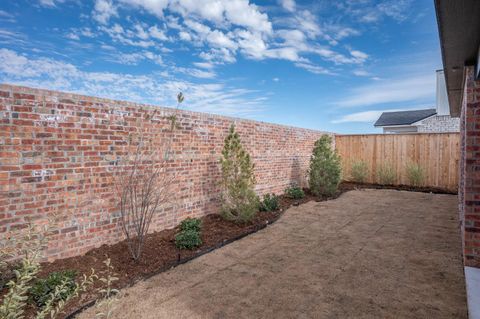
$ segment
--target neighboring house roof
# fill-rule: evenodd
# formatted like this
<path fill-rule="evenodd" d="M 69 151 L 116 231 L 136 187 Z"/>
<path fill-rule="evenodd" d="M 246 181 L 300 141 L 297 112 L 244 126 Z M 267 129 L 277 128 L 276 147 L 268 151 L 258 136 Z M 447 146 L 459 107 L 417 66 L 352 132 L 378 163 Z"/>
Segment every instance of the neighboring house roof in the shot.
<path fill-rule="evenodd" d="M 383 112 L 379 118 L 373 126 L 385 126 L 406 125 L 410 125 L 414 123 L 434 115 L 436 114 L 436 109 L 425 109 L 421 110 L 404 111 L 394 112 Z"/>

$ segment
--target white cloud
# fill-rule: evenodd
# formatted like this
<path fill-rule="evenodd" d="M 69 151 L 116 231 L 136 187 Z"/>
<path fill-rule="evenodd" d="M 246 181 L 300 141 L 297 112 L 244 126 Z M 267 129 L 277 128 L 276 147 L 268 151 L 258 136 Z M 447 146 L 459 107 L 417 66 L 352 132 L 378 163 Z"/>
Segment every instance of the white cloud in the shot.
<path fill-rule="evenodd" d="M 390 17 L 398 21 L 402 21 L 406 19 L 408 15 L 408 10 L 413 0 L 389 0 L 391 1 L 386 1 L 377 5 L 378 10 L 386 16 Z"/>
<path fill-rule="evenodd" d="M 190 33 L 184 31 L 180 31 L 179 34 L 180 39 L 188 42 L 192 41 L 192 35 L 191 37 Z"/>
<path fill-rule="evenodd" d="M 194 18 L 203 19 L 219 25 L 227 25 L 231 24 L 249 29 L 268 33 L 272 31 L 272 27 L 267 14 L 261 13 L 256 5 L 251 3 L 247 0 L 205 0 L 201 1 L 195 0 L 119 0 L 123 4 L 143 9 L 156 16 L 162 18 L 164 17 L 164 12 L 167 8 L 172 11 L 177 13 L 188 19 Z M 105 0 L 96 0 L 100 2 Z"/>
<path fill-rule="evenodd" d="M 237 44 L 229 37 L 222 32 L 218 30 L 213 30 L 207 35 L 206 39 L 213 47 L 224 48 L 232 50 L 236 50 L 237 46 Z"/>
<path fill-rule="evenodd" d="M 368 57 L 367 54 L 357 50 L 349 50 L 349 56 L 346 55 L 333 50 L 327 47 L 319 47 L 310 50 L 323 58 L 328 61 L 334 62 L 336 64 L 361 64 L 365 62 Z"/>
<path fill-rule="evenodd" d="M 425 75 L 413 75 L 395 79 L 388 79 L 380 80 L 373 84 L 358 87 L 346 94 L 346 97 L 334 103 L 341 107 L 354 107 L 381 104 L 422 100 L 423 99 L 432 99 L 435 92 L 435 73 Z"/>
<path fill-rule="evenodd" d="M 157 25 L 153 25 L 155 26 L 152 26 L 148 29 L 151 36 L 152 37 L 158 40 L 165 41 L 169 40 L 169 39 L 166 34 L 165 30 L 160 29 Z"/>
<path fill-rule="evenodd" d="M 216 66 L 212 63 L 208 62 L 194 62 L 193 64 L 197 67 L 205 69 L 212 69 Z"/>
<path fill-rule="evenodd" d="M 353 73 L 354 75 L 364 77 L 371 76 L 371 72 L 370 74 L 368 71 L 361 69 L 356 69 L 358 70 L 354 70 Z"/>
<path fill-rule="evenodd" d="M 153 62 L 158 65 L 163 65 L 163 60 L 161 56 L 152 52 L 148 51 L 142 51 L 144 52 L 124 53 L 116 54 L 112 57 L 111 61 L 117 63 L 128 65 L 136 65 L 142 61 L 145 60 L 149 60 Z"/>
<path fill-rule="evenodd" d="M 294 19 L 291 23 L 292 26 L 295 26 L 306 34 L 311 38 L 315 38 L 321 34 L 321 30 L 318 24 L 317 19 L 312 13 L 306 10 L 304 10 L 295 14 L 293 19 Z"/>
<path fill-rule="evenodd" d="M 3 10 L 0 10 L 0 21 L 9 22 L 15 22 L 15 16 L 12 14 Z"/>
<path fill-rule="evenodd" d="M 368 54 L 365 53 L 357 50 L 351 50 L 350 53 L 351 55 L 356 61 L 363 62 L 368 59 Z"/>
<path fill-rule="evenodd" d="M 186 96 L 185 107 L 192 110 L 239 116 L 250 116 L 262 109 L 264 98 L 254 91 L 227 86 L 221 83 L 197 83 L 164 76 L 158 73 L 143 75 L 134 75 L 126 73 L 100 72 L 90 72 L 82 71 L 72 64 L 47 58 L 38 58 L 32 59 L 9 49 L 0 49 L 0 82 L 72 92 L 109 98 L 126 100 L 143 103 L 149 103 L 174 106 L 176 93 L 181 90 Z"/>
<path fill-rule="evenodd" d="M 56 3 L 62 3 L 65 1 L 63 0 L 39 0 L 39 4 L 42 6 L 49 7 L 54 7 L 58 4 Z"/>
<path fill-rule="evenodd" d="M 362 22 L 369 23 L 375 23 L 385 18 L 390 18 L 400 22 L 404 21 L 409 16 L 411 7 L 413 0 L 386 0 L 377 3 L 376 1 L 368 0 L 363 0 L 361 1 L 342 1 L 336 2 L 337 9 L 345 12 L 348 16 L 356 19 Z"/>
<path fill-rule="evenodd" d="M 80 40 L 80 37 L 92 38 L 96 37 L 96 33 L 89 28 L 87 27 L 83 28 L 72 28 L 70 32 L 66 34 L 66 38 L 73 40 Z"/>
<path fill-rule="evenodd" d="M 68 33 L 65 37 L 71 40 L 79 40 L 80 38 L 78 34 L 71 32 L 72 33 Z"/>
<path fill-rule="evenodd" d="M 138 23 L 134 25 L 135 36 L 143 40 L 148 40 L 150 37 L 149 33 L 143 28 L 143 26 Z"/>
<path fill-rule="evenodd" d="M 112 16 L 116 16 L 118 15 L 117 8 L 113 3 L 111 0 L 96 0 L 93 13 L 92 15 L 95 20 L 102 24 L 107 24 L 107 23 Z"/>
<path fill-rule="evenodd" d="M 325 40 L 332 46 L 337 46 L 342 39 L 359 34 L 357 30 L 337 24 L 325 23 L 320 27 L 317 17 L 309 10 L 297 10 L 295 0 L 279 0 L 281 5 L 288 11 L 290 16 L 285 19 L 286 28 L 274 29 L 268 15 L 248 0 L 96 0 L 93 12 L 93 18 L 102 25 L 98 29 L 109 35 L 113 40 L 126 46 L 135 46 L 147 49 L 158 45 L 158 41 L 170 41 L 174 43 L 175 38 L 190 43 L 199 56 L 210 64 L 221 64 L 237 62 L 236 55 L 240 54 L 249 59 L 259 60 L 270 59 L 280 59 L 295 62 L 297 66 L 316 74 L 331 74 L 327 66 L 321 66 L 311 63 L 309 55 L 317 55 L 325 61 L 338 65 L 347 64 L 362 64 L 369 58 L 368 54 L 345 46 L 341 49 L 319 44 L 319 40 Z M 120 10 L 133 10 L 146 12 L 157 17 L 162 23 L 160 27 L 156 24 L 150 26 L 145 23 L 139 23 L 132 19 L 127 19 L 132 25 L 122 26 L 117 23 L 109 24 L 110 19 L 119 16 Z M 72 39 L 77 39 L 80 35 L 74 33 L 67 35 Z"/>
<path fill-rule="evenodd" d="M 300 63 L 295 63 L 296 66 L 304 69 L 312 73 L 317 74 L 330 75 L 334 75 L 335 73 L 323 67 L 307 62 L 298 62 Z"/>
<path fill-rule="evenodd" d="M 27 39 L 27 38 L 23 33 L 19 33 L 19 32 L 2 29 L 0 29 L 0 44 L 7 44 L 11 45 L 20 44 L 24 44 Z"/>
<path fill-rule="evenodd" d="M 216 73 L 212 71 L 208 70 L 203 70 L 194 68 L 174 67 L 173 66 L 173 71 L 176 72 L 183 73 L 183 74 L 197 78 L 204 79 L 211 79 L 215 77 L 216 77 Z"/>
<path fill-rule="evenodd" d="M 284 9 L 291 12 L 295 11 L 296 7 L 296 5 L 295 0 L 279 0 L 280 3 Z"/>
<path fill-rule="evenodd" d="M 232 63 L 236 62 L 236 59 L 234 54 L 230 51 L 224 48 L 218 49 L 213 48 L 206 52 L 201 52 L 199 55 L 201 58 L 212 63 L 218 64 L 227 63 Z"/>
<path fill-rule="evenodd" d="M 105 26 L 101 26 L 99 29 L 107 34 L 115 41 L 128 46 L 136 46 L 140 47 L 145 48 L 151 47 L 155 45 L 155 42 L 142 33 L 141 30 L 135 29 L 133 30 L 125 29 L 120 25 L 116 23 L 115 25 L 109 27 Z"/>

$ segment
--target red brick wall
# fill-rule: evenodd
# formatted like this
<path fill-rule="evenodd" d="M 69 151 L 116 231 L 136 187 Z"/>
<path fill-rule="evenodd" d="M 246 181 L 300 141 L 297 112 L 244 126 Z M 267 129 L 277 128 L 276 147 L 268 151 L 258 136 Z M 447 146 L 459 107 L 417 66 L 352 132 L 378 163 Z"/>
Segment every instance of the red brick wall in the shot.
<path fill-rule="evenodd" d="M 118 226 L 118 214 L 112 204 L 113 191 L 110 177 L 113 162 L 121 152 L 129 134 L 138 130 L 138 118 L 144 112 L 159 109 L 155 125 L 159 132 L 170 125 L 166 117 L 173 113 L 171 109 L 58 92 L 6 85 L 0 85 L 0 240 L 24 226 L 27 219 L 40 223 L 46 222 L 48 216 L 55 213 L 60 217 L 59 231 L 51 241 L 47 254 L 50 259 L 81 254 L 94 247 L 119 240 L 122 235 Z M 172 227 L 186 217 L 218 212 L 219 179 L 220 173 L 218 162 L 224 139 L 230 125 L 235 123 L 244 144 L 254 158 L 258 193 L 273 192 L 280 193 L 291 183 L 304 184 L 307 167 L 314 141 L 321 136 L 323 132 L 187 111 L 181 111 L 178 117 L 180 128 L 175 131 L 173 149 L 175 156 L 171 168 L 177 175 L 176 186 L 172 203 L 164 206 L 153 222 L 152 231 Z"/>
<path fill-rule="evenodd" d="M 462 105 L 462 125 L 461 129 L 462 141 L 462 154 L 459 191 L 460 189 L 460 212 L 462 223 L 462 234 L 464 238 L 464 262 L 466 266 L 480 267 L 480 81 L 475 81 L 473 66 L 466 68 L 466 75 L 464 93 L 464 99 Z"/>

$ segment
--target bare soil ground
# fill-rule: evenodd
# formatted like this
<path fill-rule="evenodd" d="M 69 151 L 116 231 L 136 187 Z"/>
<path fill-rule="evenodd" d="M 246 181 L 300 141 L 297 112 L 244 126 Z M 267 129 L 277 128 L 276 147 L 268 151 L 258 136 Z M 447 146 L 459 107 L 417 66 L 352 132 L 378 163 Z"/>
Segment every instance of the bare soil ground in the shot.
<path fill-rule="evenodd" d="M 467 318 L 466 301 L 457 214 L 457 197 L 453 195 L 386 190 L 363 189 L 345 193 L 335 200 L 319 202 L 312 201 L 290 209 L 274 224 L 258 232 L 135 285 L 122 291 L 122 296 L 116 307 L 114 318 L 440 318 Z M 78 318 L 95 318 L 92 307 L 81 314 Z"/>

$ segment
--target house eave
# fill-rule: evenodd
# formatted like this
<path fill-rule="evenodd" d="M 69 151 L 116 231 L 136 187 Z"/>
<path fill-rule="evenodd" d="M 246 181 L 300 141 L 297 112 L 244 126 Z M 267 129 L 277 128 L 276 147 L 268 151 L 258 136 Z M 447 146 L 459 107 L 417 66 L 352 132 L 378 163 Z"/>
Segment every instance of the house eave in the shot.
<path fill-rule="evenodd" d="M 374 127 L 384 128 L 401 127 L 411 127 L 415 125 L 409 124 L 399 124 L 397 125 L 374 125 Z"/>
<path fill-rule="evenodd" d="M 459 1 L 443 0 L 435 0 L 435 5 L 440 41 L 441 50 L 451 116 L 458 117 L 460 113 L 463 95 L 464 67 L 468 65 L 473 65 L 477 62 L 476 57 L 480 43 L 480 5 L 480 1 L 476 0 L 463 0 Z"/>

